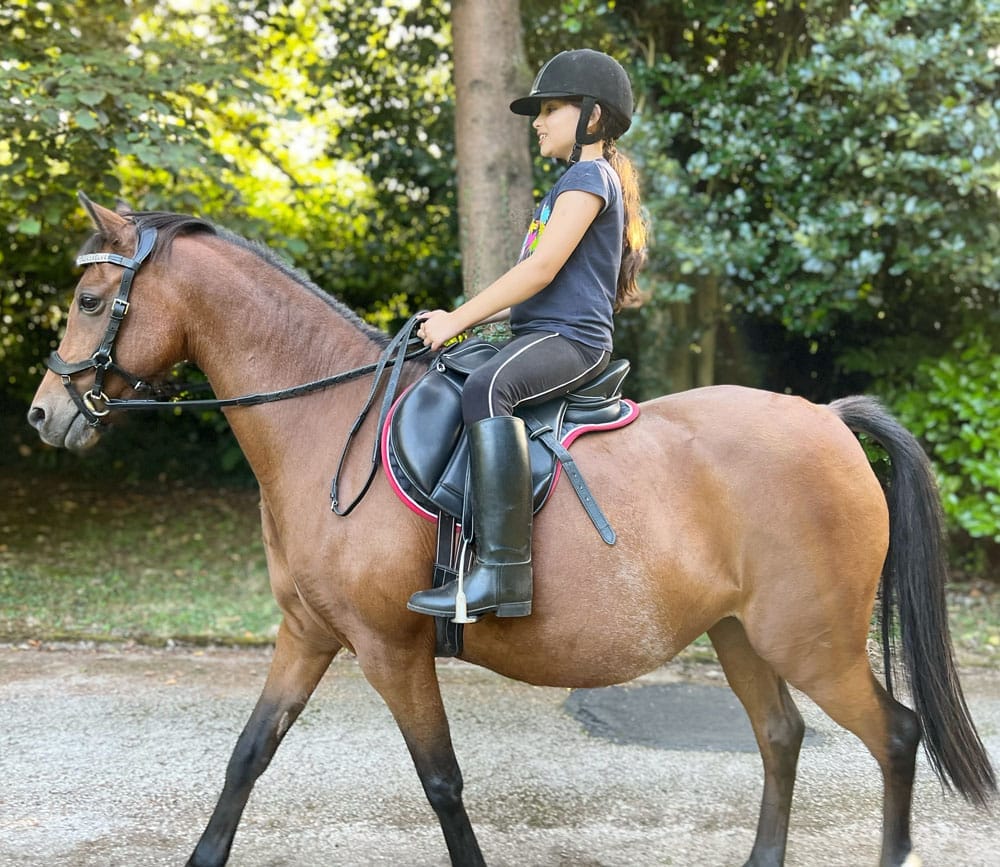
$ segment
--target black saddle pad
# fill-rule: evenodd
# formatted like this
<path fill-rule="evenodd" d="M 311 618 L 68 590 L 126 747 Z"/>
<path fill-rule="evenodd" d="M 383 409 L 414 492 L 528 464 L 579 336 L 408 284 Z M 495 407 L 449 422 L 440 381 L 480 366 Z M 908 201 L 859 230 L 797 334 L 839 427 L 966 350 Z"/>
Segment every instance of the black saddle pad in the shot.
<path fill-rule="evenodd" d="M 382 432 L 382 463 L 389 482 L 401 500 L 418 513 L 435 521 L 439 511 L 461 519 L 469 461 L 467 438 L 461 411 L 461 390 L 468 373 L 499 350 L 495 345 L 474 339 L 440 355 L 426 375 L 403 394 L 391 410 Z M 540 434 L 550 430 L 565 448 L 584 433 L 622 428 L 639 416 L 637 404 L 621 397 L 621 385 L 630 368 L 628 360 L 613 361 L 601 375 L 571 394 L 535 406 L 519 409 L 516 414 L 524 419 L 528 429 L 535 512 L 543 506 L 558 479 L 560 466 L 553 451 L 543 442 Z"/>

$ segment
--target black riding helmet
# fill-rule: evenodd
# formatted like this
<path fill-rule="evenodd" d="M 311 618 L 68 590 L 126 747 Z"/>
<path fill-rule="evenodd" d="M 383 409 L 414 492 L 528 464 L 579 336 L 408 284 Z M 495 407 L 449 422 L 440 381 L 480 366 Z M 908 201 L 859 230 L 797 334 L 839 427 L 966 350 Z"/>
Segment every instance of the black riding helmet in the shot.
<path fill-rule="evenodd" d="M 543 66 L 536 77 L 529 95 L 515 100 L 510 105 L 510 110 L 516 114 L 534 117 L 540 113 L 541 103 L 546 99 L 581 98 L 581 113 L 576 132 L 576 145 L 570 160 L 571 164 L 578 160 L 583 145 L 595 142 L 602 136 L 598 133 L 588 133 L 587 130 L 594 104 L 599 103 L 611 122 L 604 125 L 617 137 L 630 128 L 633 109 L 633 95 L 629 78 L 623 67 L 607 54 L 589 49 L 560 52 Z"/>

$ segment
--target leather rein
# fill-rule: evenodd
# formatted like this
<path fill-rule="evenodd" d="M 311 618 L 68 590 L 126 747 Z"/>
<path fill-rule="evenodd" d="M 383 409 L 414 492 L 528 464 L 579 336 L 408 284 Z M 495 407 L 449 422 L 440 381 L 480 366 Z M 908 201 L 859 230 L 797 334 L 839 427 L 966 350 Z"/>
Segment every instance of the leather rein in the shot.
<path fill-rule="evenodd" d="M 168 397 L 140 398 L 110 398 L 104 392 L 104 380 L 110 370 L 118 375 L 137 393 L 153 392 L 156 387 L 120 367 L 113 359 L 114 346 L 121 326 L 130 306 L 129 297 L 135 275 L 156 246 L 157 232 L 155 227 L 139 226 L 136 250 L 131 258 L 110 252 L 77 256 L 76 266 L 104 263 L 119 265 L 123 271 L 118 291 L 112 303 L 108 326 L 98 347 L 86 360 L 68 363 L 54 350 L 44 364 L 60 377 L 71 398 L 90 426 L 96 427 L 111 411 L 173 409 L 217 409 L 254 406 L 298 397 L 356 379 L 368 373 L 375 373 L 368 399 L 351 428 L 333 482 L 331 496 L 333 511 L 342 516 L 348 514 L 366 493 L 374 477 L 380 452 L 377 436 L 373 452 L 371 473 L 360 494 L 344 508 L 340 507 L 338 494 L 339 478 L 351 444 L 373 404 L 388 370 L 388 380 L 380 411 L 378 430 L 381 430 L 395 397 L 404 362 L 418 357 L 430 351 L 415 334 L 421 314 L 413 315 L 384 349 L 378 361 L 327 377 L 279 390 L 219 399 L 177 399 Z M 94 384 L 81 395 L 71 377 L 91 369 L 95 370 Z"/>

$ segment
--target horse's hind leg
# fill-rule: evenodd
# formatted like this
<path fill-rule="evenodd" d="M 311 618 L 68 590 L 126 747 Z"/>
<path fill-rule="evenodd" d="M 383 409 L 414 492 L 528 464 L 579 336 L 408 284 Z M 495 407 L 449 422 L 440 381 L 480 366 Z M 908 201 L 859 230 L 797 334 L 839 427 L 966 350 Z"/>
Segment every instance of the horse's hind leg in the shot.
<path fill-rule="evenodd" d="M 789 681 L 804 692 L 836 722 L 859 737 L 879 764 L 883 777 L 883 823 L 881 867 L 915 867 L 921 862 L 912 852 L 910 829 L 911 800 L 920 730 L 916 715 L 889 696 L 872 672 L 866 655 L 861 651 L 852 663 L 843 662 L 826 668 L 821 679 L 815 667 L 805 679 L 789 676 Z"/>
<path fill-rule="evenodd" d="M 336 646 L 317 649 L 294 637 L 283 621 L 280 628 L 268 676 L 261 695 L 244 730 L 239 737 L 227 768 L 224 788 L 207 827 L 188 862 L 188 867 L 220 867 L 227 862 L 238 824 L 255 782 L 267 767 L 283 737 L 304 708 L 310 696 L 340 648 Z"/>
<path fill-rule="evenodd" d="M 751 647 L 742 624 L 734 618 L 727 618 L 710 629 L 709 634 L 730 686 L 743 705 L 749 717 L 759 748 L 764 768 L 764 785 L 755 843 L 746 867 L 779 867 L 784 861 L 790 811 L 799 753 L 804 734 L 804 723 L 783 681 L 765 661 Z"/>

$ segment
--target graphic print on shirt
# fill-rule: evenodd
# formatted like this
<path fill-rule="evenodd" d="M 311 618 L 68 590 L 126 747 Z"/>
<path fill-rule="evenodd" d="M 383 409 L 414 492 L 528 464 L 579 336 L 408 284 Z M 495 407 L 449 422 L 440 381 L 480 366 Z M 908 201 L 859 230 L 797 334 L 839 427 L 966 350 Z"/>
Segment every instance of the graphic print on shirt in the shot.
<path fill-rule="evenodd" d="M 530 225 L 523 244 L 519 260 L 522 260 L 534 252 L 551 214 L 551 210 L 548 200 L 542 204 L 537 218 L 532 221 Z"/>

